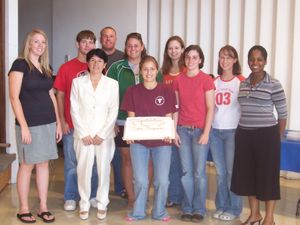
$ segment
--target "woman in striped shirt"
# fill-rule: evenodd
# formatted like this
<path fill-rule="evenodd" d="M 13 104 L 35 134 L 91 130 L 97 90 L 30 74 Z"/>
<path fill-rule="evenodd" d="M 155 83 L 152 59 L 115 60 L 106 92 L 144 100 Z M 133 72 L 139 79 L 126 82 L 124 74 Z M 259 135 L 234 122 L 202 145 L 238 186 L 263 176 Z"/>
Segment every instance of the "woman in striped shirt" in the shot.
<path fill-rule="evenodd" d="M 248 65 L 252 72 L 246 80 L 241 83 L 238 99 L 241 109 L 241 116 L 237 130 L 235 140 L 236 148 L 231 190 L 239 195 L 248 196 L 250 211 L 250 215 L 246 221 L 241 224 L 259 224 L 263 220 L 262 225 L 268 225 L 275 224 L 273 215 L 275 207 L 275 201 L 280 199 L 279 171 L 280 169 L 280 139 L 283 134 L 286 125 L 287 111 L 285 94 L 280 82 L 269 75 L 264 69 L 267 62 L 267 52 L 264 47 L 257 45 L 249 49 L 248 58 Z M 260 214 L 259 205 L 260 201 L 264 201 L 266 206 L 266 212 L 264 220 Z M 274 105 L 278 115 L 277 120 L 273 112 Z"/>

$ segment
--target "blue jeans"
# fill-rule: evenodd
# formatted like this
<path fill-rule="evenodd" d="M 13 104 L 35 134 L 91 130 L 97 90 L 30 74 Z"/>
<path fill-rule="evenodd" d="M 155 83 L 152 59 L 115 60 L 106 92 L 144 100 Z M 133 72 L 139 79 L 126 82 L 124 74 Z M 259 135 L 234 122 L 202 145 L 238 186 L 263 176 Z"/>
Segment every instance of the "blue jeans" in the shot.
<path fill-rule="evenodd" d="M 73 137 L 74 129 L 73 130 L 72 128 L 70 133 L 66 135 L 63 135 L 63 140 L 62 138 L 63 143 L 64 161 L 64 178 L 65 182 L 64 191 L 64 200 L 73 200 L 78 201 L 80 198 L 78 191 L 77 173 L 76 171 L 77 167 L 77 163 L 76 156 L 74 148 L 74 141 Z M 94 162 L 92 178 L 92 183 L 91 198 L 97 197 L 96 196 L 98 184 L 97 167 L 96 162 Z"/>
<path fill-rule="evenodd" d="M 182 168 L 183 174 L 181 180 L 183 188 L 184 194 L 182 205 L 182 210 L 184 214 L 200 214 L 204 216 L 206 212 L 206 203 L 207 185 L 206 164 L 209 148 L 209 144 L 198 144 L 199 138 L 203 131 L 202 129 L 196 128 L 189 128 L 178 126 L 177 131 L 179 135 L 181 140 L 181 144 L 179 150 L 180 157 Z"/>
<path fill-rule="evenodd" d="M 181 204 L 183 197 L 183 190 L 181 182 L 182 171 L 179 154 L 179 151 L 177 147 L 173 145 L 172 147 L 171 162 L 170 168 L 169 177 L 170 182 L 168 192 L 168 200 L 172 202 L 177 204 Z"/>
<path fill-rule="evenodd" d="M 121 194 L 121 193 L 124 189 L 124 187 L 122 179 L 121 168 L 122 164 L 121 159 L 121 155 L 120 151 L 118 147 L 116 147 L 114 154 L 114 156 L 112 162 L 113 171 L 114 177 L 114 190 L 116 194 Z"/>
<path fill-rule="evenodd" d="M 139 144 L 130 144 L 130 154 L 132 162 L 134 183 L 135 200 L 133 209 L 129 216 L 136 219 L 142 219 L 146 217 L 146 208 L 148 192 L 149 181 L 148 176 L 148 166 L 150 157 L 152 158 L 154 174 L 154 200 L 152 212 L 152 218 L 155 219 L 160 220 L 168 216 L 167 211 L 165 207 L 167 198 L 169 182 L 168 176 L 169 176 L 170 163 L 171 157 L 171 146 L 162 146 L 149 148 L 143 145 Z"/>
<path fill-rule="evenodd" d="M 217 192 L 215 201 L 216 209 L 222 211 L 232 214 L 236 216 L 239 216 L 242 210 L 242 197 L 239 196 L 230 191 L 231 180 L 232 176 L 232 171 L 234 159 L 235 147 L 235 129 L 212 129 L 211 135 L 210 148 L 213 160 L 216 168 L 217 174 Z"/>

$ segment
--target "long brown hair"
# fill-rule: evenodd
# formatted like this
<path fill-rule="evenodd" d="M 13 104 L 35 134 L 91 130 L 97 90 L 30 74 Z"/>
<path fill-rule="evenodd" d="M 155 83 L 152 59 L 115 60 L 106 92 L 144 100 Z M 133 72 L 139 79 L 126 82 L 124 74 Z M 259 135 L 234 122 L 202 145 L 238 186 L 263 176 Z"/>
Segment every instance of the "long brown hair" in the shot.
<path fill-rule="evenodd" d="M 29 58 L 30 50 L 30 44 L 34 35 L 36 34 L 40 34 L 45 38 L 46 44 L 45 50 L 43 54 L 40 56 L 39 61 L 39 62 L 41 66 L 42 72 L 46 74 L 46 76 L 51 77 L 52 75 L 52 69 L 50 68 L 49 61 L 48 39 L 47 36 L 44 31 L 43 31 L 39 29 L 33 29 L 32 31 L 28 33 L 24 42 L 24 46 L 22 51 L 20 55 L 20 57 L 25 59 L 29 66 L 30 70 L 33 70 L 34 68 L 33 64 L 32 63 Z"/>
<path fill-rule="evenodd" d="M 171 59 L 168 54 L 168 46 L 171 41 L 177 41 L 184 50 L 185 46 L 184 42 L 181 37 L 180 37 L 176 35 L 174 36 L 172 36 L 167 40 L 164 51 L 164 55 L 163 62 L 161 70 L 162 70 L 162 74 L 168 74 L 170 71 L 172 67 L 172 63 Z M 180 70 L 182 70 L 184 66 L 184 58 L 182 53 L 178 63 Z"/>
<path fill-rule="evenodd" d="M 237 60 L 233 65 L 233 67 L 232 71 L 233 75 L 237 75 L 241 74 L 241 68 L 238 57 L 238 54 L 236 50 L 233 46 L 229 45 L 225 45 L 225 46 L 221 48 L 219 52 L 219 57 L 221 53 L 225 53 L 224 54 L 229 56 L 234 59 L 238 59 Z M 223 71 L 222 67 L 220 65 L 220 61 L 218 61 L 218 74 L 221 75 L 222 75 Z"/>

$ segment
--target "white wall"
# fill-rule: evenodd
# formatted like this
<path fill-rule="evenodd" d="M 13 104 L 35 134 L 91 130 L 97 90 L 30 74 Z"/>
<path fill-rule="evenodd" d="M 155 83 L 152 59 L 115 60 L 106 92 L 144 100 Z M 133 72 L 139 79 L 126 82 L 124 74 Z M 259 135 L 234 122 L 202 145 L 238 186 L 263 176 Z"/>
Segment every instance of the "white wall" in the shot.
<path fill-rule="evenodd" d="M 6 61 L 5 67 L 6 89 L 6 133 L 7 137 L 6 143 L 11 143 L 11 147 L 7 149 L 7 153 L 16 153 L 16 147 L 14 119 L 15 119 L 9 100 L 8 96 L 8 78 L 7 74 L 12 63 L 18 55 L 18 0 L 5 0 L 5 21 L 6 19 L 5 28 L 5 63 Z M 18 168 L 18 162 L 16 159 L 12 165 L 12 171 L 11 182 L 14 183 L 16 182 L 16 176 Z"/>
<path fill-rule="evenodd" d="M 53 64 L 54 70 L 56 73 L 59 67 L 65 60 L 65 55 L 70 55 L 71 58 L 76 56 L 77 50 L 75 47 L 75 39 L 78 32 L 84 29 L 90 29 L 95 33 L 98 39 L 100 31 L 104 26 L 113 26 L 117 31 L 117 36 L 118 38 L 117 47 L 122 50 L 124 49 L 124 42 L 127 34 L 136 31 L 137 23 L 137 0 L 128 0 L 124 1 L 114 0 L 107 1 L 103 0 L 90 0 L 86 1 L 78 0 L 53 0 Z"/>
<path fill-rule="evenodd" d="M 23 42 L 26 37 L 27 33 L 36 28 L 41 29 L 46 33 L 49 41 L 49 52 L 50 62 L 52 65 L 52 47 L 53 43 L 52 38 L 52 0 L 19 0 L 18 2 L 19 14 L 18 12 L 19 20 L 18 18 L 19 24 L 18 26 L 19 30 L 19 53 L 23 47 Z"/>
<path fill-rule="evenodd" d="M 39 28 L 44 30 L 48 36 L 49 42 L 50 62 L 54 69 L 54 73 L 56 73 L 60 65 L 65 62 L 65 56 L 75 57 L 77 53 L 75 46 L 75 38 L 78 32 L 84 29 L 90 29 L 95 33 L 98 39 L 100 31 L 104 26 L 113 26 L 117 31 L 118 38 L 117 47 L 123 50 L 125 38 L 128 33 L 136 31 L 138 26 L 142 29 L 147 26 L 140 26 L 141 22 L 140 17 L 146 22 L 147 18 L 145 12 L 138 16 L 137 7 L 144 2 L 147 4 L 147 0 L 128 0 L 124 1 L 112 0 L 109 1 L 93 0 L 84 1 L 80 0 L 19 0 L 19 41 L 19 51 L 22 47 L 24 38 L 28 32 L 34 28 Z"/>
<path fill-rule="evenodd" d="M 300 68 L 298 64 L 300 56 L 300 0 L 247 0 L 243 1 L 237 0 L 148 0 L 148 3 L 143 6 L 148 9 L 148 52 L 157 58 L 162 63 L 164 46 L 167 39 L 173 35 L 180 35 L 185 41 L 187 46 L 191 44 L 199 44 L 204 51 L 205 61 L 203 71 L 217 75 L 218 52 L 221 47 L 227 44 L 233 45 L 237 50 L 239 54 L 243 73 L 246 77 L 250 72 L 247 63 L 247 55 L 248 51 L 253 45 L 258 44 L 263 45 L 267 50 L 269 55 L 266 70 L 273 76 L 281 81 L 287 95 L 289 115 L 288 120 L 288 128 L 298 130 L 300 130 L 300 108 L 298 103 L 300 96 Z"/>

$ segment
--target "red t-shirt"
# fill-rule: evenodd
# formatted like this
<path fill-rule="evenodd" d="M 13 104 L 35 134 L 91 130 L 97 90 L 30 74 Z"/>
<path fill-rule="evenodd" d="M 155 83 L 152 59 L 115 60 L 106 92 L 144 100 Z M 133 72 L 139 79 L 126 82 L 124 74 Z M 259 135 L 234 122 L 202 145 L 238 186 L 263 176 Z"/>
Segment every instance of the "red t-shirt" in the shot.
<path fill-rule="evenodd" d="M 177 74 L 164 74 L 163 77 L 163 83 L 168 84 L 172 84 L 175 79 L 182 73 L 186 72 L 186 68 L 185 67 Z"/>
<path fill-rule="evenodd" d="M 176 108 L 176 100 L 175 93 L 171 86 L 163 84 L 158 84 L 154 89 L 150 90 L 146 89 L 142 83 L 134 86 L 129 87 L 126 92 L 121 106 L 121 110 L 135 112 L 135 117 L 152 116 L 164 116 L 169 113 L 173 113 L 177 111 Z M 142 144 L 148 147 L 156 147 L 158 146 L 169 145 L 164 142 L 160 140 L 149 140 L 145 141 L 139 141 L 138 143 Z"/>
<path fill-rule="evenodd" d="M 65 96 L 65 105 L 64 103 L 65 108 L 64 112 L 66 121 L 71 129 L 74 128 L 71 117 L 70 112 L 70 95 L 72 84 L 73 79 L 87 74 L 87 63 L 80 62 L 77 58 L 75 58 L 63 64 L 60 68 L 55 79 L 54 84 L 54 88 L 55 88 L 60 91 L 64 92 Z"/>
<path fill-rule="evenodd" d="M 209 75 L 201 71 L 197 75 L 193 77 L 189 77 L 184 73 L 180 75 L 174 80 L 173 84 L 174 90 L 178 92 L 179 100 L 179 108 L 178 125 L 182 125 L 195 126 L 202 128 L 204 128 L 206 116 L 206 105 L 205 92 L 211 90 L 215 89 L 215 84 L 214 86 L 213 80 Z"/>

